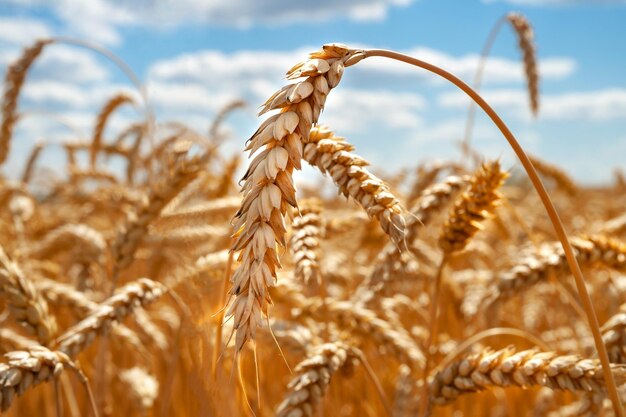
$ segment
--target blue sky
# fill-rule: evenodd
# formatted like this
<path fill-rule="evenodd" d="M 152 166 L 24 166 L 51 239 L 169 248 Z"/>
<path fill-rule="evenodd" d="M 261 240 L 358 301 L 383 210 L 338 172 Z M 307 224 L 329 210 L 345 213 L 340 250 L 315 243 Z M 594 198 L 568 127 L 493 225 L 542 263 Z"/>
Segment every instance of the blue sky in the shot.
<path fill-rule="evenodd" d="M 626 24 L 626 1 L 536 0 L 323 0 L 313 1 L 205 0 L 89 0 L 7 0 L 0 5 L 0 68 L 4 69 L 24 46 L 41 36 L 67 35 L 104 45 L 126 61 L 146 84 L 159 121 L 178 120 L 204 132 L 217 110 L 233 99 L 244 98 L 251 106 L 229 118 L 227 127 L 234 135 L 227 148 L 235 153 L 259 122 L 254 113 L 267 96 L 284 84 L 283 73 L 312 50 L 327 42 L 400 50 L 435 63 L 471 82 L 484 40 L 496 20 L 509 11 L 521 11 L 534 25 L 540 65 L 542 107 L 536 120 L 530 116 L 522 67 L 515 37 L 509 27 L 503 28 L 492 51 L 482 91 L 531 153 L 564 166 L 579 181 L 590 183 L 609 181 L 616 166 L 626 167 Z M 373 58 L 348 70 L 340 87 L 331 93 L 321 121 L 348 138 L 375 167 L 399 168 L 433 160 L 460 157 L 456 144 L 462 137 L 468 101 L 454 88 L 421 71 Z M 108 97 L 120 89 L 134 90 L 120 70 L 89 50 L 63 45 L 53 45 L 44 54 L 27 81 L 21 109 L 27 113 L 44 110 L 56 113 L 87 137 L 93 128 L 95 112 Z M 8 170 L 17 169 L 36 140 L 63 141 L 77 135 L 48 117 L 29 117 L 20 124 Z M 488 157 L 502 157 L 510 168 L 516 164 L 500 135 L 484 116 L 479 116 L 474 134 L 474 145 Z M 112 121 L 110 134 L 142 116 L 141 110 L 120 112 Z M 51 163 L 59 162 L 60 152 L 46 154 Z"/>

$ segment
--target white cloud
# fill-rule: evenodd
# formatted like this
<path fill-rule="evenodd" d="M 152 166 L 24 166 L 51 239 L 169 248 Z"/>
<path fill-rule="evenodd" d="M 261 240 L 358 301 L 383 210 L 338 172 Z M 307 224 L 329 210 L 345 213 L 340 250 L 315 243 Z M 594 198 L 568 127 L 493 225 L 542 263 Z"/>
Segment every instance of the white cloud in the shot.
<path fill-rule="evenodd" d="M 0 42 L 4 42 L 15 45 L 23 45 L 28 44 L 39 38 L 45 38 L 50 36 L 51 32 L 50 28 L 44 22 L 34 19 L 15 17 L 8 18 L 6 17 L 0 17 Z"/>
<path fill-rule="evenodd" d="M 320 122 L 329 124 L 332 128 L 343 132 L 358 133 L 364 133 L 370 131 L 373 127 L 381 126 L 385 129 L 394 129 L 414 130 L 420 127 L 422 123 L 419 112 L 424 109 L 426 105 L 425 99 L 419 95 L 412 93 L 401 93 L 385 90 L 361 90 L 344 88 L 333 92 L 328 98 L 324 113 L 320 118 Z"/>
<path fill-rule="evenodd" d="M 544 94 L 540 96 L 540 103 L 539 118 L 545 120 L 559 120 L 566 121 L 573 120 L 600 121 L 621 118 L 626 118 L 626 89 L 613 88 L 583 92 L 572 92 L 556 94 Z M 528 117 L 528 100 L 527 93 L 523 90 L 491 90 L 482 93 L 483 97 L 494 107 L 503 109 L 521 118 Z M 438 104 L 445 108 L 466 108 L 469 102 L 465 95 L 455 92 L 442 94 L 438 98 Z"/>
<path fill-rule="evenodd" d="M 45 49 L 33 72 L 33 78 L 41 78 L 71 81 L 75 83 L 97 82 L 106 81 L 109 77 L 109 73 L 97 58 L 98 55 L 91 51 L 78 47 L 56 44 L 52 44 Z"/>
<path fill-rule="evenodd" d="M 51 8 L 67 25 L 69 30 L 84 38 L 115 45 L 121 42 L 119 27 L 137 25 L 157 27 L 195 23 L 225 26 L 245 27 L 261 24 L 284 24 L 327 20 L 339 17 L 346 17 L 353 20 L 379 20 L 385 18 L 388 8 L 406 6 L 414 0 L 318 0 L 314 2 L 306 0 L 278 0 L 270 1 L 248 0 L 231 0 L 227 1 L 215 0 L 139 0 L 131 1 L 109 0 L 60 0 L 53 2 L 45 0 L 8 0 L 13 3 L 29 7 L 44 6 Z"/>
<path fill-rule="evenodd" d="M 602 5 L 615 5 L 626 4 L 626 0 L 482 0 L 486 3 L 503 2 L 515 5 L 530 6 L 563 6 L 586 5 L 591 5 L 595 6 Z"/>

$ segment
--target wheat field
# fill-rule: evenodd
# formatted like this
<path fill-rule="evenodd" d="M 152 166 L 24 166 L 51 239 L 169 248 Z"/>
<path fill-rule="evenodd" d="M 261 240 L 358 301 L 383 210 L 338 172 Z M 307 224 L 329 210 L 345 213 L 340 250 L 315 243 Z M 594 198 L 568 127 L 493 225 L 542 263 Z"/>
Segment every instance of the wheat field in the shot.
<path fill-rule="evenodd" d="M 261 104 L 259 127 L 233 156 L 224 151 L 223 121 L 246 103 L 237 100 L 222 110 L 207 132 L 198 132 L 180 123 L 155 120 L 150 113 L 115 136 L 107 134 L 107 120 L 121 108 L 138 100 L 124 92 L 111 97 L 94 116 L 93 136 L 61 143 L 66 156 L 63 177 L 49 179 L 39 160 L 51 143 L 38 143 L 23 162 L 23 173 L 0 178 L 0 318 L 0 406 L 5 416 L 395 416 L 620 416 L 626 381 L 626 179 L 617 170 L 614 183 L 593 187 L 578 184 L 561 168 L 521 151 L 523 166 L 543 181 L 529 180 L 523 170 L 477 155 L 470 142 L 473 115 L 481 106 L 497 124 L 500 119 L 486 102 L 471 106 L 460 160 L 422 164 L 401 172 L 371 167 L 355 148 L 356 139 L 339 137 L 323 120 L 325 99 L 359 61 L 376 57 L 396 59 L 434 72 L 470 92 L 479 90 L 479 73 L 472 89 L 442 69 L 389 51 L 355 49 L 330 43 L 287 70 L 287 84 Z M 10 159 L 13 130 L 20 121 L 20 92 L 41 52 L 63 40 L 39 40 L 6 70 L 0 134 L 0 163 Z M 531 25 L 523 15 L 510 13 L 498 25 L 509 24 L 517 36 L 527 78 L 530 111 L 541 114 L 539 80 Z M 323 174 L 332 193 L 294 183 L 293 172 L 308 164 Z M 546 215 L 547 198 L 559 214 Z"/>

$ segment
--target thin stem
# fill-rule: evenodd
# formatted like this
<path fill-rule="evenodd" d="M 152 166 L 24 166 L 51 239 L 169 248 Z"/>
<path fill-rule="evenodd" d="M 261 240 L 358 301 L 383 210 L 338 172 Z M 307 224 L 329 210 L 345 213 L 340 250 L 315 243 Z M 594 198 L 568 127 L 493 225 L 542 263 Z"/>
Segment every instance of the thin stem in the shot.
<path fill-rule="evenodd" d="M 492 28 L 484 45 L 481 54 L 479 64 L 474 77 L 473 84 L 473 89 L 477 92 L 481 89 L 482 79 L 488 56 L 503 24 L 506 22 L 506 15 L 499 18 Z M 472 132 L 474 125 L 476 109 L 475 103 L 471 101 L 468 107 L 468 111 L 464 136 L 462 144 L 463 157 L 468 156 L 470 149 L 470 144 Z"/>
<path fill-rule="evenodd" d="M 569 266 L 574 276 L 578 292 L 584 308 L 593 335 L 596 348 L 601 363 L 608 392 L 612 402 L 616 417 L 625 417 L 621 407 L 614 377 L 611 371 L 610 364 L 606 348 L 603 342 L 597 317 L 590 297 L 585 285 L 585 280 L 562 223 L 550 197 L 539 177 L 532 163 L 508 127 L 483 98 L 464 82 L 452 74 L 436 66 L 409 56 L 386 50 L 364 50 L 365 58 L 374 56 L 385 57 L 423 68 L 440 76 L 451 82 L 463 91 L 476 102 L 498 127 L 519 159 L 540 197 L 562 246 Z"/>
<path fill-rule="evenodd" d="M 385 410 L 387 417 L 392 417 L 393 415 L 391 408 L 387 400 L 382 386 L 373 369 L 367 360 L 367 359 L 361 350 L 353 349 L 354 352 L 359 360 L 363 366 L 365 370 L 367 375 L 374 386 L 377 393 Z"/>
<path fill-rule="evenodd" d="M 429 312 L 429 334 L 424 349 L 426 357 L 422 377 L 422 391 L 420 401 L 420 411 L 418 415 L 424 415 L 428 401 L 428 387 L 427 380 L 429 373 L 432 356 L 430 351 L 431 347 L 434 342 L 436 337 L 438 320 L 440 291 L 443 272 L 448 257 L 444 254 L 440 262 L 435 276 L 434 285 L 430 301 Z"/>

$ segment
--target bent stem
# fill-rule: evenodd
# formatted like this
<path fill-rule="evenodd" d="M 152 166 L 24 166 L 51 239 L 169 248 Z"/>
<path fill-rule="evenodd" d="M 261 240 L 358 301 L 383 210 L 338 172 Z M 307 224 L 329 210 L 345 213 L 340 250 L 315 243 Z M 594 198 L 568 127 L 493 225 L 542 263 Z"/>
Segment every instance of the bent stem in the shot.
<path fill-rule="evenodd" d="M 506 22 L 506 15 L 499 18 L 492 28 L 485 43 L 481 52 L 480 60 L 473 81 L 473 89 L 478 92 L 481 89 L 482 79 L 488 56 L 503 24 Z M 476 109 L 475 104 L 472 100 L 468 107 L 468 111 L 464 136 L 461 144 L 463 157 L 470 155 L 470 144 L 472 132 L 474 125 Z"/>
<path fill-rule="evenodd" d="M 624 417 L 620 402 L 614 377 L 611 371 L 610 364 L 606 348 L 603 342 L 597 317 L 591 300 L 585 285 L 585 280 L 560 218 L 548 193 L 540 179 L 532 163 L 512 133 L 504 122 L 484 99 L 463 81 L 454 75 L 436 66 L 412 57 L 392 51 L 375 49 L 377 50 L 363 50 L 364 58 L 377 56 L 399 61 L 425 69 L 438 75 L 449 81 L 463 91 L 481 107 L 503 134 L 520 161 L 539 196 L 544 206 L 564 251 L 567 261 L 575 280 L 578 293 L 583 305 L 594 339 L 595 346 L 601 363 L 608 393 L 613 405 L 616 417 Z"/>

